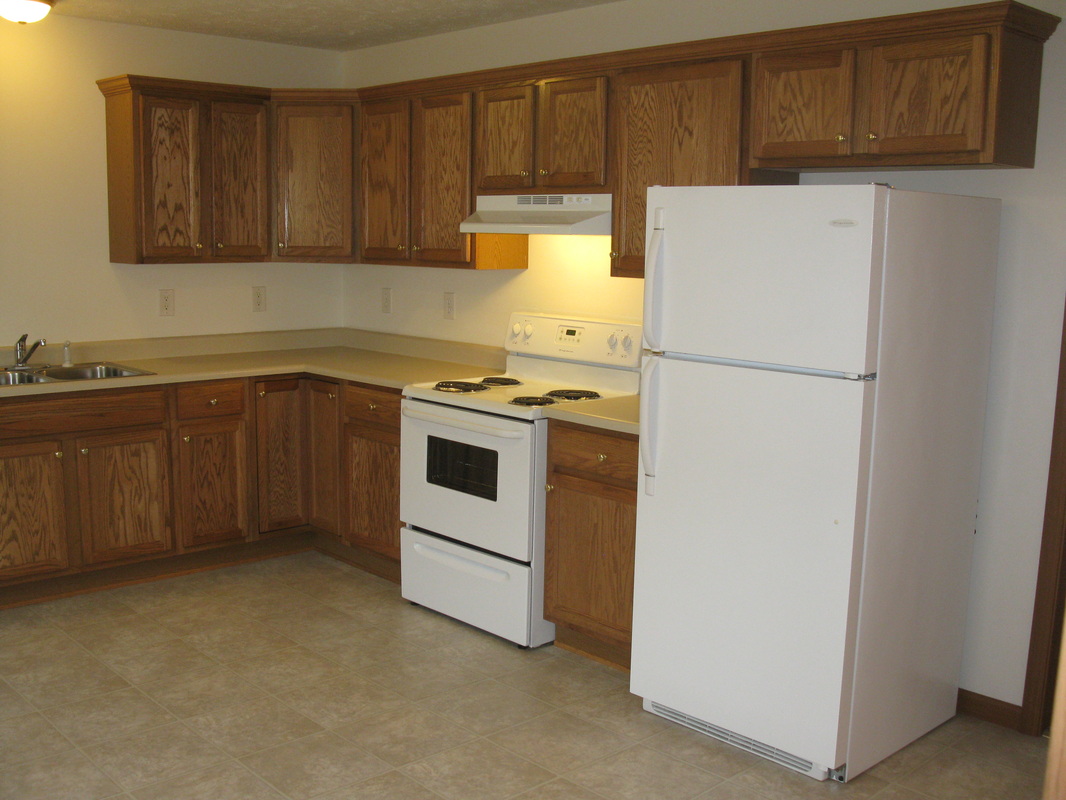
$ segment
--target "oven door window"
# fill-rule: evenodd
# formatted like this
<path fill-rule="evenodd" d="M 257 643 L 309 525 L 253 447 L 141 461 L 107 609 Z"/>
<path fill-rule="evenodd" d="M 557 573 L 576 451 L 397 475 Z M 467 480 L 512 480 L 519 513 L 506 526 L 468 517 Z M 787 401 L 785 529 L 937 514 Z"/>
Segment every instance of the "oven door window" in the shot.
<path fill-rule="evenodd" d="M 434 436 L 427 436 L 427 460 L 426 481 L 430 483 L 494 502 L 497 498 L 499 456 L 497 451 L 479 447 Z"/>

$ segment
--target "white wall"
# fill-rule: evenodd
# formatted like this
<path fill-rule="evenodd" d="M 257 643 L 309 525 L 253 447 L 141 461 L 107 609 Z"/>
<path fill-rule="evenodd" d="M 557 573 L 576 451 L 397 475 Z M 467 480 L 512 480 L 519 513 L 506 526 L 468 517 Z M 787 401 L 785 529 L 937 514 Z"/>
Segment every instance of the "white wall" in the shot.
<path fill-rule="evenodd" d="M 341 324 L 343 269 L 337 266 L 248 265 L 117 265 L 109 263 L 106 182 L 104 100 L 94 81 L 125 73 L 274 87 L 301 86 L 339 86 L 341 75 L 338 53 L 88 21 L 54 14 L 34 25 L 0 24 L 0 363 L 4 363 L 3 351 L 23 332 L 34 338 L 77 341 L 332 326 Z M 176 315 L 158 317 L 158 289 L 176 289 Z M 251 287 L 267 286 L 267 311 L 251 314 Z"/>
<path fill-rule="evenodd" d="M 1066 278 L 1066 179 L 1066 33 L 1059 31 L 1046 48 L 1037 170 L 969 170 L 805 175 L 803 183 L 887 181 L 901 187 L 1002 197 L 1004 208 L 988 424 L 963 676 L 964 688 L 1017 705 L 1022 698 L 1045 494 Z M 622 0 L 617 3 L 349 53 L 345 57 L 347 82 L 356 87 L 576 55 L 965 4 L 935 0 L 872 0 L 868 2 L 760 0 Z M 508 312 L 524 308 L 639 318 L 640 280 L 609 278 L 604 246 L 600 255 L 566 255 L 562 244 L 548 248 L 534 237 L 527 274 L 468 274 L 455 271 L 373 266 L 351 266 L 347 279 L 347 321 L 357 327 L 498 344 Z M 457 320 L 442 320 L 442 291 L 457 292 Z M 380 313 L 380 287 L 392 287 L 397 307 L 392 317 Z M 1030 0 L 1030 5 L 1064 16 L 1064 0 Z"/>

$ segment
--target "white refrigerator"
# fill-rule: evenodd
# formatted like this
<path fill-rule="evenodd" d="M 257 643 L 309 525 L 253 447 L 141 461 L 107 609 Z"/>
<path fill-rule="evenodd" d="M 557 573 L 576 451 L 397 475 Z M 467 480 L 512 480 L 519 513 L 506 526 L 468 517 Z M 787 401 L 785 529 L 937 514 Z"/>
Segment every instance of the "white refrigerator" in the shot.
<path fill-rule="evenodd" d="M 999 200 L 912 192 L 873 185 L 738 187 L 656 187 L 649 190 L 637 529 L 631 689 L 651 711 L 820 779 L 849 780 L 954 715 L 976 517 L 999 229 Z"/>

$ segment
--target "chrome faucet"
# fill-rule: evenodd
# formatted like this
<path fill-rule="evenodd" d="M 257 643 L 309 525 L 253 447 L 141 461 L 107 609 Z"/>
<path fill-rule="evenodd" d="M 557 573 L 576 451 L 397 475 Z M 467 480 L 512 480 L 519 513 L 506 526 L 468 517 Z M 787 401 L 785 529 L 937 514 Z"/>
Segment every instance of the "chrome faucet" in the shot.
<path fill-rule="evenodd" d="M 46 339 L 41 339 L 33 343 L 27 351 L 26 347 L 28 335 L 24 333 L 16 342 L 14 347 L 15 365 L 16 368 L 25 367 L 26 363 L 38 347 L 46 346 Z"/>

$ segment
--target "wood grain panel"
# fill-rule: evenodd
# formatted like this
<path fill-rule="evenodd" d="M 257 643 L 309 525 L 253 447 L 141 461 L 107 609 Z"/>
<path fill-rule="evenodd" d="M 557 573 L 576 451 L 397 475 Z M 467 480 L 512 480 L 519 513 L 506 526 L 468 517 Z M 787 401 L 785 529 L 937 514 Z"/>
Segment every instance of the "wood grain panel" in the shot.
<path fill-rule="evenodd" d="M 681 67 L 665 67 L 624 73 L 614 80 L 612 95 L 616 115 L 613 165 L 616 179 L 612 275 L 641 276 L 643 272 L 647 188 L 651 186 L 730 185 L 738 183 L 740 170 L 742 91 L 742 64 L 736 60 Z"/>
<path fill-rule="evenodd" d="M 212 202 L 213 255 L 217 257 L 266 257 L 271 251 L 269 245 L 269 211 L 267 105 L 258 103 L 212 102 L 211 107 L 212 172 Z"/>
<path fill-rule="evenodd" d="M 90 564 L 149 555 L 169 550 L 172 542 L 169 486 L 168 451 L 164 432 L 160 430 L 119 434 L 105 434 L 77 439 L 77 455 L 79 496 L 84 562 Z"/>
<path fill-rule="evenodd" d="M 347 539 L 349 543 L 369 548 L 395 559 L 399 558 L 400 519 L 399 514 L 399 432 L 386 431 L 370 426 L 350 424 L 345 427 L 346 454 L 345 461 L 345 483 Z"/>
<path fill-rule="evenodd" d="M 407 99 L 363 104 L 361 108 L 361 228 L 362 232 L 361 251 L 363 260 L 402 260 L 407 258 L 409 244 L 408 221 L 410 210 L 410 113 Z"/>
<path fill-rule="evenodd" d="M 756 57 L 753 65 L 751 131 L 752 155 L 759 158 L 846 155 L 852 151 L 854 120 L 855 70 L 855 51 L 847 49 L 828 52 L 783 54 Z"/>
<path fill-rule="evenodd" d="M 142 102 L 143 158 L 142 172 L 143 188 L 143 252 L 145 257 L 198 259 L 203 253 L 201 225 L 200 147 L 200 104 L 194 99 L 144 97 Z"/>
<path fill-rule="evenodd" d="M 477 135 L 475 183 L 478 189 L 500 189 L 529 187 L 534 185 L 534 86 L 527 85 L 483 90 L 477 94 Z"/>
<path fill-rule="evenodd" d="M 277 107 L 275 124 L 277 156 L 277 209 L 278 255 L 285 257 L 326 257 L 349 258 L 353 255 L 353 194 L 355 184 L 353 170 L 353 109 L 351 105 L 286 105 Z"/>
<path fill-rule="evenodd" d="M 636 437 L 622 434 L 608 435 L 583 428 L 573 428 L 556 425 L 552 427 L 551 452 L 552 469 L 560 472 L 581 473 L 593 480 L 615 483 L 622 486 L 635 488 L 637 484 L 638 443 Z"/>
<path fill-rule="evenodd" d="M 341 420 L 342 399 L 340 385 L 319 380 L 306 380 L 308 428 L 308 522 L 329 533 L 341 534 L 339 501 L 342 439 Z"/>
<path fill-rule="evenodd" d="M 164 389 L 156 387 L 147 389 L 79 392 L 45 397 L 30 397 L 0 401 L 0 439 L 18 437 L 59 435 L 65 433 L 155 424 L 162 424 L 167 416 Z"/>
<path fill-rule="evenodd" d="M 191 419 L 215 417 L 243 413 L 245 405 L 245 383 L 240 380 L 227 380 L 179 385 L 176 390 L 177 400 L 177 415 L 179 419 Z"/>
<path fill-rule="evenodd" d="M 304 449 L 303 398 L 297 379 L 260 382 L 256 384 L 256 409 L 259 509 L 259 531 L 264 532 L 291 527 L 307 523 L 304 484 Z"/>
<path fill-rule="evenodd" d="M 471 198 L 472 96 L 469 92 L 421 98 L 412 103 L 413 152 L 412 173 L 412 259 L 418 262 L 442 262 L 450 265 L 469 264 L 471 257 L 471 235 L 459 233 L 459 224 L 473 211 Z"/>
<path fill-rule="evenodd" d="M 66 569 L 69 565 L 66 537 L 66 519 L 62 445 L 57 441 L 0 446 L 0 580 Z"/>
<path fill-rule="evenodd" d="M 190 547 L 245 538 L 249 535 L 247 433 L 243 418 L 182 425 L 177 429 L 178 477 L 179 501 L 177 511 L 179 538 L 183 546 Z"/>
<path fill-rule="evenodd" d="M 933 153 L 979 151 L 983 147 L 988 76 L 987 69 L 989 45 L 988 36 L 980 34 L 873 48 L 871 65 L 870 129 L 867 150 L 871 153 Z"/>
<path fill-rule="evenodd" d="M 390 390 L 351 383 L 345 386 L 345 397 L 344 410 L 345 416 L 354 421 L 358 420 L 369 423 L 399 430 L 401 395 L 400 390 Z"/>
<path fill-rule="evenodd" d="M 606 183 L 607 135 L 607 79 L 603 77 L 545 81 L 539 87 L 538 107 L 537 170 L 536 180 L 539 185 L 555 187 L 602 186 Z"/>

